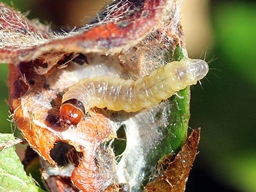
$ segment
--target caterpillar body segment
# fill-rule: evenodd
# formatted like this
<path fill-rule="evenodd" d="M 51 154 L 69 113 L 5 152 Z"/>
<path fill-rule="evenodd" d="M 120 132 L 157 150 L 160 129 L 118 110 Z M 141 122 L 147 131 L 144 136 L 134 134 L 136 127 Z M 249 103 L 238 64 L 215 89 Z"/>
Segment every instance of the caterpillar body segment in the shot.
<path fill-rule="evenodd" d="M 83 104 L 84 110 L 86 112 L 91 108 L 95 107 L 102 108 L 107 108 L 110 110 L 118 111 L 123 110 L 127 112 L 135 112 L 145 108 L 151 107 L 165 99 L 169 98 L 175 93 L 187 87 L 188 86 L 196 84 L 199 80 L 206 76 L 209 70 L 208 65 L 204 60 L 185 58 L 180 61 L 174 61 L 169 63 L 165 66 L 159 68 L 152 72 L 147 76 L 140 78 L 136 81 L 130 80 L 126 80 L 119 78 L 111 78 L 103 76 L 99 77 L 89 78 L 82 79 L 77 83 L 69 88 L 69 89 L 63 96 L 62 103 L 67 105 L 69 100 L 75 99 L 79 101 Z M 61 106 L 60 111 L 60 115 L 62 119 L 72 122 L 72 115 L 66 116 Z M 73 123 L 77 125 L 77 120 Z"/>

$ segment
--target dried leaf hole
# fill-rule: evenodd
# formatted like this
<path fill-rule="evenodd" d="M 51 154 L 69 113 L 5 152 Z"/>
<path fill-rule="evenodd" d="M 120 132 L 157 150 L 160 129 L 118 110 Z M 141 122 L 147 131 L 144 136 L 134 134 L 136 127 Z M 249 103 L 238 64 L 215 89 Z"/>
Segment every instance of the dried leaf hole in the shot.
<path fill-rule="evenodd" d="M 127 142 L 125 130 L 125 125 L 121 125 L 119 129 L 117 130 L 116 135 L 117 133 L 117 138 L 115 139 L 114 140 L 112 144 L 115 156 L 120 158 L 117 158 L 117 162 L 118 161 L 121 159 L 121 154 L 125 151 Z"/>
<path fill-rule="evenodd" d="M 65 166 L 69 164 L 70 163 L 74 165 L 75 167 L 78 166 L 78 165 L 80 161 L 83 157 L 81 152 L 77 152 L 73 146 L 63 142 L 56 142 L 53 148 L 51 149 L 50 154 L 51 158 L 56 162 L 58 166 Z"/>
<path fill-rule="evenodd" d="M 107 142 L 101 144 L 101 146 L 105 146 L 104 149 L 107 146 L 111 146 L 110 147 L 114 153 L 116 160 L 118 163 L 121 160 L 123 152 L 125 151 L 127 143 L 127 141 L 125 129 L 126 126 L 125 125 L 121 125 L 116 132 L 116 138 Z"/>

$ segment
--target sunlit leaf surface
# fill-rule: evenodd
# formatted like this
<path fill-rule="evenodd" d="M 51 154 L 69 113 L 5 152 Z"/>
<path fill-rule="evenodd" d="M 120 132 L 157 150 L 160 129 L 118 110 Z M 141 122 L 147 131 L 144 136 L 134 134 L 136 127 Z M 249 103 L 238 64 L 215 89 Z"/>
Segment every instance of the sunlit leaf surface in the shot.
<path fill-rule="evenodd" d="M 10 191 L 11 192 L 40 192 L 44 191 L 42 190 L 36 186 L 32 178 L 25 173 L 23 166 L 20 161 L 20 160 L 15 151 L 15 147 L 13 146 L 11 147 L 3 147 L 5 148 L 0 151 L 0 191 L 6 192 Z M 14 136 L 11 134 L 0 134 L 0 146 L 3 146 L 7 144 L 5 143 L 14 143 L 16 142 Z"/>

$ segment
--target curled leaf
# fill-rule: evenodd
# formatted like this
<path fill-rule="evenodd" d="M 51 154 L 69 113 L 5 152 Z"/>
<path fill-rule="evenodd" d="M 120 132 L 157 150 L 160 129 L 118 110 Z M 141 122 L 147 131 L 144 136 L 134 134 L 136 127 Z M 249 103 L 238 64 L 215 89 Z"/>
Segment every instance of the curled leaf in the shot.
<path fill-rule="evenodd" d="M 189 173 L 191 169 L 197 153 L 197 149 L 200 137 L 200 129 L 194 129 L 188 139 L 182 148 L 180 152 L 179 151 L 177 155 L 172 154 L 164 158 L 164 159 L 160 161 L 158 166 L 159 176 L 155 178 L 152 182 L 147 184 L 145 187 L 144 192 L 155 192 L 153 191 L 162 192 L 167 192 L 165 191 L 174 192 L 183 192 L 185 189 L 185 185 L 187 181 Z"/>
<path fill-rule="evenodd" d="M 60 113 L 63 96 L 69 88 L 78 86 L 80 80 L 97 76 L 103 76 L 104 83 L 97 86 L 94 97 L 99 100 L 107 95 L 96 96 L 104 89 L 114 101 L 117 96 L 122 97 L 117 86 L 108 86 L 108 78 L 132 79 L 137 80 L 172 61 L 177 60 L 187 55 L 184 46 L 183 33 L 179 22 L 181 1 L 169 0 L 147 0 L 141 1 L 121 0 L 115 1 L 104 9 L 99 16 L 89 24 L 68 33 L 56 34 L 41 24 L 27 20 L 22 14 L 0 3 L 0 61 L 8 63 L 10 71 L 9 79 L 10 97 L 9 101 L 12 115 L 14 121 L 31 147 L 42 157 L 41 163 L 47 186 L 51 189 L 69 187 L 73 190 L 92 191 L 110 191 L 122 189 L 136 191 L 140 189 L 158 160 L 169 153 L 179 150 L 186 137 L 189 114 L 189 89 L 185 89 L 170 99 L 163 101 L 152 107 L 131 113 L 100 108 L 90 108 L 88 112 L 83 112 L 81 105 L 73 100 L 68 107 L 63 110 L 70 117 L 79 116 L 79 121 L 64 121 Z M 121 152 L 116 157 L 113 144 L 117 140 L 122 141 Z M 82 91 L 75 92 L 70 94 L 84 96 Z M 175 51 L 179 50 L 178 57 Z M 121 134 L 116 133 L 122 129 Z M 126 83 L 120 85 L 125 87 Z"/>

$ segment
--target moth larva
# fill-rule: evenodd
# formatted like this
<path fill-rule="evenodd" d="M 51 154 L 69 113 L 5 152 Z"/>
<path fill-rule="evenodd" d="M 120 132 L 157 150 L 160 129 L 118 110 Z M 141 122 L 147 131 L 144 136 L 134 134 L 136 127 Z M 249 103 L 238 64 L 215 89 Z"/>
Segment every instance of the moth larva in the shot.
<path fill-rule="evenodd" d="M 205 61 L 198 59 L 183 58 L 181 61 L 174 61 L 169 63 L 165 66 L 159 68 L 152 72 L 147 76 L 140 78 L 136 81 L 130 80 L 126 80 L 119 78 L 111 78 L 103 76 L 95 77 L 90 79 L 86 78 L 81 80 L 77 83 L 69 88 L 69 89 L 63 96 L 62 101 L 62 105 L 60 108 L 60 116 L 61 120 L 69 124 L 77 124 L 81 119 L 85 112 L 87 112 L 91 107 L 106 108 L 110 110 L 118 111 L 123 110 L 127 112 L 135 112 L 145 108 L 151 107 L 165 99 L 169 98 L 175 93 L 185 88 L 190 85 L 196 84 L 201 79 L 207 75 L 209 69 L 208 65 Z M 73 103 L 77 103 L 77 101 L 82 102 L 78 105 Z"/>

